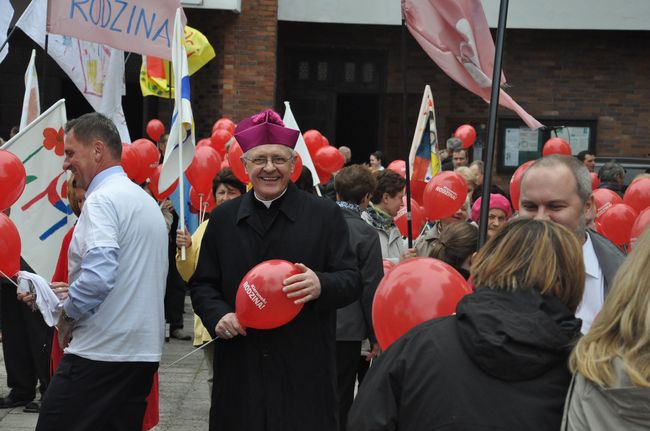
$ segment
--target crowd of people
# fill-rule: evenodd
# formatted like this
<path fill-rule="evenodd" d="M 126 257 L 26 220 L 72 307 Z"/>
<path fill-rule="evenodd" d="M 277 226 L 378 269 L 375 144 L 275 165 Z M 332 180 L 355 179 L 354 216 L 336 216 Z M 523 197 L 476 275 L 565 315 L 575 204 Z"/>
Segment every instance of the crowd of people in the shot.
<path fill-rule="evenodd" d="M 650 230 L 645 231 L 629 256 L 593 229 L 592 155 L 542 157 L 524 171 L 516 213 L 507 193 L 493 185 L 488 204 L 487 243 L 478 249 L 483 162 L 470 160 L 459 138 L 448 139 L 441 168 L 454 171 L 466 182 L 467 198 L 453 215 L 412 227 L 419 235 L 411 248 L 394 222 L 404 203 L 406 178 L 386 167 L 382 152 L 370 154 L 369 165 L 353 164 L 349 147 L 340 147 L 347 163 L 318 194 L 310 177 L 291 181 L 299 132 L 286 127 L 273 111 L 265 111 L 239 123 L 234 132 L 251 185 L 244 184 L 226 167 L 212 181 L 216 207 L 195 232 L 177 228 L 178 220 L 169 202 L 156 202 L 146 188 L 129 180 L 120 165 L 121 144 L 115 127 L 103 114 L 86 114 L 65 125 L 65 168 L 71 172 L 68 200 L 79 219 L 64 241 L 52 286 L 63 301 L 54 332 L 33 311 L 34 295 L 19 293 L 6 279 L 1 283 L 4 348 L 10 393 L 0 400 L 0 408 L 22 406 L 35 400 L 38 381 L 43 400 L 31 408 L 40 412 L 37 430 L 150 429 L 157 413 L 157 373 L 168 321 L 172 338 L 187 339 L 177 312 L 188 288 L 194 312 L 194 346 L 202 347 L 209 368 L 210 430 L 427 430 L 431 429 L 638 430 L 650 427 Z M 386 267 L 416 257 L 438 258 L 471 282 L 474 291 L 459 301 L 455 315 L 436 318 L 416 326 L 382 352 L 373 329 L 372 303 Z M 303 307 L 293 320 L 275 329 L 246 328 L 238 318 L 236 300 L 239 283 L 252 266 L 271 259 L 292 261 L 297 271 L 281 285 L 287 299 Z M 614 162 L 602 169 L 601 182 L 619 193 L 625 191 L 620 171 Z"/>

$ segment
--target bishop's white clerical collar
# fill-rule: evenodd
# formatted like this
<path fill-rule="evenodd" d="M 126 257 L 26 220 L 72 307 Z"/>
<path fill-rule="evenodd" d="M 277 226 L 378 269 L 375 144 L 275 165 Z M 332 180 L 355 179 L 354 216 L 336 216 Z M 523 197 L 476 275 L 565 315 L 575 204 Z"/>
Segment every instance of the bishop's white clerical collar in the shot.
<path fill-rule="evenodd" d="M 277 197 L 271 200 L 265 200 L 261 199 L 254 191 L 254 197 L 260 202 L 264 204 L 267 209 L 270 208 L 271 204 L 276 200 L 282 197 L 286 192 L 287 188 L 285 188 L 285 190 Z"/>

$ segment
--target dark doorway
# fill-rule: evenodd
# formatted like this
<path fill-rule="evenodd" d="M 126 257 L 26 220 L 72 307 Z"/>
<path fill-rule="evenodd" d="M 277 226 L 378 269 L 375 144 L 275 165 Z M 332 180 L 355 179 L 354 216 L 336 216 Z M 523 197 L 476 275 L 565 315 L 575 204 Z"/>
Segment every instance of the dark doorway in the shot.
<path fill-rule="evenodd" d="M 335 141 L 337 146 L 345 145 L 352 149 L 352 162 L 357 163 L 368 163 L 369 154 L 381 148 L 378 139 L 380 108 L 379 94 L 342 93 L 337 95 L 336 122 L 336 130 Z"/>

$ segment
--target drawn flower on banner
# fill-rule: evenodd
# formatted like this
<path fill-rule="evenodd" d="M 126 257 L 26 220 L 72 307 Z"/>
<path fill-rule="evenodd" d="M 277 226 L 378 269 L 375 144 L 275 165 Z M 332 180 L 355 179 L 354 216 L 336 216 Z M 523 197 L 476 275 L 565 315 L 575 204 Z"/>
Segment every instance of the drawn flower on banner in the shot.
<path fill-rule="evenodd" d="M 44 139 L 43 144 L 46 149 L 51 150 L 53 149 L 56 155 L 63 156 L 64 152 L 64 131 L 62 127 L 57 130 L 53 128 L 46 128 L 43 132 Z"/>

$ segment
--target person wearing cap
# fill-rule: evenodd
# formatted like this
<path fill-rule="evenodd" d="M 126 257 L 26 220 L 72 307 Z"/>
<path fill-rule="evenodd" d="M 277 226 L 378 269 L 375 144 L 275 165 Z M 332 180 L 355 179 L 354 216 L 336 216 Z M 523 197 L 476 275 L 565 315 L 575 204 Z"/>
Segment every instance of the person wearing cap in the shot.
<path fill-rule="evenodd" d="M 300 132 L 285 127 L 277 113 L 268 110 L 238 123 L 234 136 L 244 152 L 242 159 L 253 188 L 242 196 L 224 203 L 213 211 L 203 237 L 197 268 L 189 284 L 194 309 L 212 336 L 217 336 L 214 355 L 214 375 L 210 417 L 210 430 L 337 430 L 336 357 L 335 345 L 336 309 L 353 302 L 360 297 L 360 278 L 355 259 L 349 244 L 349 232 L 340 208 L 333 202 L 299 190 L 289 179 L 295 165 L 294 148 Z M 243 328 L 235 313 L 235 299 L 241 279 L 253 266 L 271 259 L 283 259 L 294 263 L 301 272 L 285 280 L 283 290 L 292 301 L 305 305 L 295 318 L 283 326 L 267 330 Z"/>
<path fill-rule="evenodd" d="M 487 238 L 492 238 L 503 226 L 512 215 L 512 209 L 507 198 L 500 194 L 490 194 L 489 203 Z M 472 207 L 471 216 L 472 221 L 479 223 L 481 209 L 482 197 L 476 200 Z"/>

